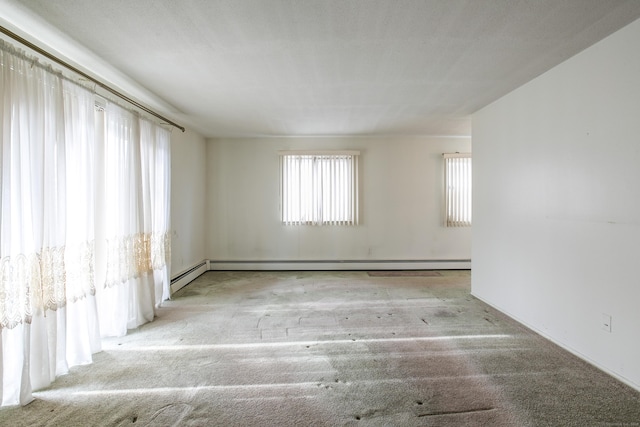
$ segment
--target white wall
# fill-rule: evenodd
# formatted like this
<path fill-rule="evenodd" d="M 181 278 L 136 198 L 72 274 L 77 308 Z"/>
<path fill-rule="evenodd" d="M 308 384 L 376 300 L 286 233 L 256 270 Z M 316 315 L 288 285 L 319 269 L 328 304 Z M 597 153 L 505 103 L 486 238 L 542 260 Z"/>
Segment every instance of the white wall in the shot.
<path fill-rule="evenodd" d="M 474 160 L 474 209 L 472 293 L 640 390 L 640 275 L 637 270 L 640 251 L 640 20 L 630 25 L 475 114 L 473 118 Z M 602 313 L 612 315 L 612 332 L 605 332 L 602 327 Z"/>
<path fill-rule="evenodd" d="M 204 220 L 205 214 L 206 146 L 205 139 L 196 133 L 188 131 L 184 133 L 174 128 L 171 137 L 171 228 L 172 232 L 171 241 L 172 260 L 171 271 L 172 279 L 205 259 L 205 246 L 204 229 L 206 225 Z"/>
<path fill-rule="evenodd" d="M 468 138 L 337 138 L 295 138 L 217 139 L 207 141 L 207 257 L 214 260 L 429 260 L 470 258 L 470 230 L 442 227 L 442 152 L 469 152 L 472 144 Z M 360 165 L 361 225 L 350 227 L 283 226 L 279 221 L 279 179 L 277 151 L 287 149 L 353 149 L 361 151 Z"/>

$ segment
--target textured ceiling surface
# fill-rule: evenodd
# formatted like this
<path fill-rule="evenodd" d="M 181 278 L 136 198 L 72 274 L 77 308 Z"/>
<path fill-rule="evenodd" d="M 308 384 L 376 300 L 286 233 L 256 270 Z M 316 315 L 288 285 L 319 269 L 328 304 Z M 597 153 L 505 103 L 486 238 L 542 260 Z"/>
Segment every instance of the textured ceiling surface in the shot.
<path fill-rule="evenodd" d="M 22 0 L 20 7 L 55 27 L 174 108 L 170 117 L 183 120 L 207 136 L 300 135 L 470 135 L 472 113 L 640 17 L 640 0 L 179 0 Z M 81 64 L 92 72 L 91 64 Z"/>

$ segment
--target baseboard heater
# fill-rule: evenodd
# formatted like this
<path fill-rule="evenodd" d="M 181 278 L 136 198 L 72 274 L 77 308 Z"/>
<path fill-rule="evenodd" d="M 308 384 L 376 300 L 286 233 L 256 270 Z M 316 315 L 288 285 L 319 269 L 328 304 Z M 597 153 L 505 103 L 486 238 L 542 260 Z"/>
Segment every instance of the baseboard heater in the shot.
<path fill-rule="evenodd" d="M 442 259 L 440 260 L 205 260 L 178 274 L 171 281 L 171 290 L 172 294 L 188 284 L 203 273 L 210 270 L 231 270 L 246 271 L 253 270 L 258 271 L 311 270 L 463 270 L 471 268 L 471 259 Z"/>
<path fill-rule="evenodd" d="M 471 259 L 437 259 L 435 260 L 208 260 L 209 270 L 412 270 L 435 269 L 471 269 Z"/>
<path fill-rule="evenodd" d="M 177 291 L 208 270 L 208 261 L 205 260 L 198 264 L 178 274 L 178 275 L 171 279 L 170 285 L 172 294 Z"/>

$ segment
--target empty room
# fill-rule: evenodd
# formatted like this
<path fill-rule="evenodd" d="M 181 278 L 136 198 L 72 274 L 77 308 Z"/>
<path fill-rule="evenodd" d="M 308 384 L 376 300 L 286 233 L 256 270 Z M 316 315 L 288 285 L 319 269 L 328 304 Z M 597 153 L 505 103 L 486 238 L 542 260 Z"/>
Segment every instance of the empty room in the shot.
<path fill-rule="evenodd" d="M 0 0 L 0 425 L 15 426 L 640 426 L 640 280 L 634 268 L 640 257 L 640 1 L 631 0 Z"/>

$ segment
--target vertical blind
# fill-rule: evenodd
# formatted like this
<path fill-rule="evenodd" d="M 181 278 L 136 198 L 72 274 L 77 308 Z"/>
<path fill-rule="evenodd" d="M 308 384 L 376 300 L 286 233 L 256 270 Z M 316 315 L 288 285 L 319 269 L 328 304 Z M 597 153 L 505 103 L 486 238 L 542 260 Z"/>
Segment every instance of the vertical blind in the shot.
<path fill-rule="evenodd" d="M 279 152 L 280 158 L 280 182 L 281 220 L 283 224 L 290 225 L 310 224 L 315 225 L 356 225 L 358 221 L 358 162 L 359 152 L 355 151 L 327 152 L 288 152 Z"/>
<path fill-rule="evenodd" d="M 460 227 L 471 226 L 472 214 L 472 162 L 471 155 L 467 153 L 456 153 L 454 154 L 443 154 L 445 166 L 445 225 L 448 227 Z"/>

